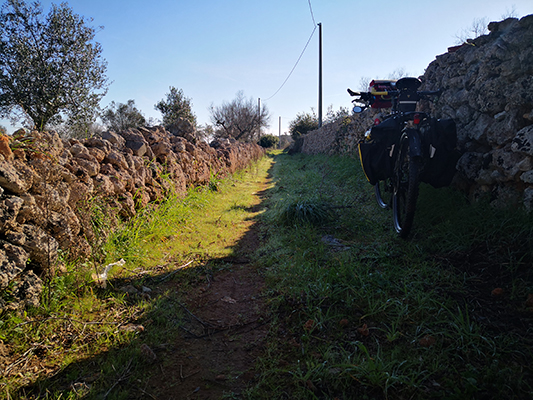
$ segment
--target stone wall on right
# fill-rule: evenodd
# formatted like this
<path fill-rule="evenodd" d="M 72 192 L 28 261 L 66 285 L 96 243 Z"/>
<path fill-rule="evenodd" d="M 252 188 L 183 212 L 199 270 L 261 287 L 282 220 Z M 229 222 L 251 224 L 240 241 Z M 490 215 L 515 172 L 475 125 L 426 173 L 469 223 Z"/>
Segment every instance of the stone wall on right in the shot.
<path fill-rule="evenodd" d="M 457 183 L 475 199 L 488 194 L 495 205 L 523 204 L 528 210 L 533 210 L 533 14 L 520 19 L 512 18 L 488 24 L 489 34 L 481 36 L 462 45 L 450 48 L 448 52 L 439 56 L 430 64 L 421 78 L 424 83 L 420 90 L 444 89 L 437 102 L 421 102 L 422 110 L 430 111 L 438 118 L 452 118 L 457 122 L 459 147 L 463 154 L 456 166 L 462 178 Z"/>

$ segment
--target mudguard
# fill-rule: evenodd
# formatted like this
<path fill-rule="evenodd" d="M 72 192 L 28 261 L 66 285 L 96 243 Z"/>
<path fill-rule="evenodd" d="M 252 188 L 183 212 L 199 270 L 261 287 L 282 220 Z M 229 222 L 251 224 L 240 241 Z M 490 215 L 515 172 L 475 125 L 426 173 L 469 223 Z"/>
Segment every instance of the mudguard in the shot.
<path fill-rule="evenodd" d="M 422 145 L 419 131 L 415 129 L 406 129 L 405 132 L 407 134 L 409 142 L 409 156 L 412 157 L 422 157 Z"/>

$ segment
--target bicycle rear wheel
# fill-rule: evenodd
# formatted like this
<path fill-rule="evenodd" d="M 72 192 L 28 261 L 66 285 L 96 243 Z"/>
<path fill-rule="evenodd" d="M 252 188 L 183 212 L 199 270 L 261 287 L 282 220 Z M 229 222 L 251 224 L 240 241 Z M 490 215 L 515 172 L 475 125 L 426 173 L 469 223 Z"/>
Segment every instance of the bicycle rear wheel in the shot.
<path fill-rule="evenodd" d="M 399 152 L 395 167 L 394 190 L 392 201 L 394 227 L 396 231 L 402 238 L 406 238 L 410 233 L 413 222 L 418 195 L 419 183 L 420 160 L 416 157 L 409 157 L 409 140 L 405 132 L 401 138 Z"/>
<path fill-rule="evenodd" d="M 378 181 L 375 185 L 375 192 L 376 200 L 378 204 L 381 208 L 387 209 L 391 207 L 392 203 L 392 198 L 393 190 L 392 179 L 388 178 L 383 181 Z"/>

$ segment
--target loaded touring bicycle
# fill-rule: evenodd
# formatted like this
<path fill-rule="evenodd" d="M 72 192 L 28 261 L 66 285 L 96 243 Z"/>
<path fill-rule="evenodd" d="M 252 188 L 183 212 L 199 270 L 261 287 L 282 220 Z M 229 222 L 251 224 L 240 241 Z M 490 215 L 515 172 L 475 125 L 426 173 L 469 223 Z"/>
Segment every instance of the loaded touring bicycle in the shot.
<path fill-rule="evenodd" d="M 359 143 L 359 154 L 364 173 L 370 184 L 374 185 L 377 202 L 383 208 L 392 208 L 394 228 L 401 237 L 406 238 L 410 233 L 414 217 L 420 182 L 426 182 L 437 188 L 449 185 L 453 178 L 458 157 L 455 149 L 457 140 L 456 125 L 452 119 L 436 119 L 427 113 L 416 110 L 419 100 L 439 96 L 442 91 L 417 91 L 422 82 L 417 78 L 407 77 L 397 80 L 374 80 L 370 83 L 368 92 L 354 92 L 348 88 L 348 93 L 354 97 L 354 112 L 359 113 L 368 108 L 381 109 L 390 109 L 390 114 L 382 119 L 376 119 L 374 125 Z"/>

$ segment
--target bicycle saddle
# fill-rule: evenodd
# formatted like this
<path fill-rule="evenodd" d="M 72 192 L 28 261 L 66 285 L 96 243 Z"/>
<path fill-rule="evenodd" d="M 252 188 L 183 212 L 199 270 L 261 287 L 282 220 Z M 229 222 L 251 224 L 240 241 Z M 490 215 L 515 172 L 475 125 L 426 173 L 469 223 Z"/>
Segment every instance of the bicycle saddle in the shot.
<path fill-rule="evenodd" d="M 416 91 L 420 86 L 422 82 L 417 78 L 411 77 L 406 77 L 399 79 L 396 83 L 396 88 L 401 91 L 402 90 L 409 90 Z"/>

